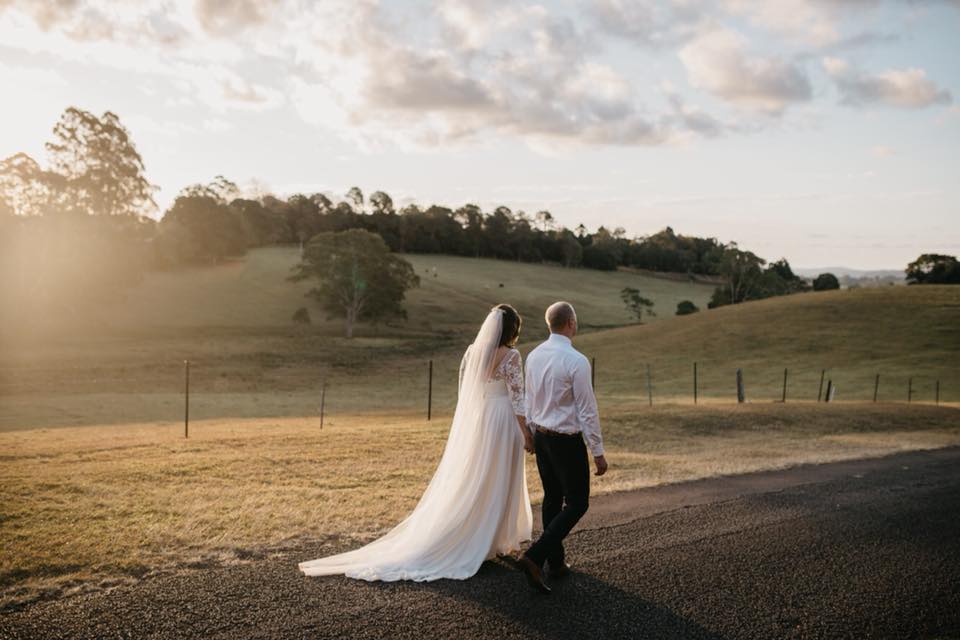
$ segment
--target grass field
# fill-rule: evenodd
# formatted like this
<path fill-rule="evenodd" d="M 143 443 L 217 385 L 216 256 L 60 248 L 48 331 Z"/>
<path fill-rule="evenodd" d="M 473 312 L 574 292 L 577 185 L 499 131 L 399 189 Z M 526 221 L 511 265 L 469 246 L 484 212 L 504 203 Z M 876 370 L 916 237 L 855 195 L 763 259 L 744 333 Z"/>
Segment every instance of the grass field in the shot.
<path fill-rule="evenodd" d="M 585 330 L 575 345 L 597 361 L 596 384 L 612 470 L 594 485 L 598 493 L 687 479 L 960 443 L 960 287 L 897 287 L 804 294 L 673 317 L 676 301 L 687 298 L 704 307 L 712 287 L 664 278 L 441 256 L 410 256 L 424 285 L 409 294 L 407 323 L 363 328 L 356 340 L 343 339 L 339 322 L 327 322 L 303 293 L 307 286 L 284 281 L 296 250 L 277 248 L 254 251 L 244 260 L 212 268 L 153 274 L 121 300 L 92 310 L 51 313 L 25 327 L 0 323 L 0 596 L 5 607 L 35 598 L 109 586 L 164 571 L 255 557 L 295 539 L 370 538 L 410 510 L 436 464 L 447 431 L 460 355 L 490 305 L 510 301 L 526 316 L 522 352 L 544 337 L 541 309 L 559 297 L 575 303 Z M 655 300 L 661 315 L 645 326 L 631 325 L 617 294 L 623 286 L 635 286 Z M 184 359 L 191 367 L 191 438 L 182 439 Z M 837 403 L 815 404 L 821 368 L 838 385 Z M 428 359 L 434 360 L 435 421 L 425 423 Z M 748 404 L 734 405 L 734 370 L 744 369 Z M 320 321 L 308 327 L 293 327 L 288 318 L 301 305 Z M 322 382 L 328 382 L 326 427 L 321 433 L 317 417 Z M 653 374 L 654 407 L 648 407 L 644 373 L 647 363 Z M 700 405 L 692 406 L 692 365 L 698 362 Z M 784 366 L 790 369 L 787 405 L 779 400 Z M 880 404 L 871 403 L 876 372 L 881 373 Z M 532 462 L 527 464 L 533 498 L 540 496 Z M 907 379 L 913 377 L 915 404 L 905 405 Z M 932 407 L 934 382 L 940 380 L 942 407 Z"/>
<path fill-rule="evenodd" d="M 152 275 L 121 302 L 99 309 L 100 321 L 79 317 L 63 331 L 48 328 L 44 337 L 14 336 L 7 329 L 0 357 L 0 429 L 171 421 L 183 416 L 183 359 L 191 360 L 191 413 L 196 419 L 310 416 L 318 414 L 321 384 L 328 382 L 327 409 L 334 414 L 387 411 L 423 412 L 427 401 L 427 359 L 434 359 L 434 400 L 438 411 L 453 407 L 457 362 L 472 332 L 492 302 L 508 299 L 525 312 L 524 351 L 544 336 L 539 312 L 550 301 L 564 296 L 576 304 L 587 330 L 576 342 L 581 351 L 597 358 L 597 392 L 605 404 L 628 403 L 646 395 L 645 365 L 652 365 L 654 402 L 693 402 L 693 361 L 698 362 L 700 399 L 733 399 L 735 368 L 743 368 L 750 402 L 780 399 L 784 368 L 789 368 L 788 400 L 816 399 L 821 368 L 837 384 L 837 400 L 871 400 L 875 373 L 881 373 L 880 401 L 906 401 L 908 377 L 913 379 L 915 401 L 933 401 L 935 381 L 940 380 L 942 401 L 960 402 L 960 380 L 954 363 L 960 361 L 960 289 L 953 287 L 897 287 L 804 294 L 712 310 L 685 317 L 662 315 L 649 324 L 604 330 L 593 328 L 627 321 L 617 293 L 626 284 L 639 287 L 667 308 L 686 296 L 702 304 L 711 287 L 634 275 L 441 256 L 411 256 L 424 285 L 410 294 L 407 324 L 364 329 L 358 338 L 346 341 L 334 321 L 300 329 L 287 322 L 292 309 L 304 303 L 304 286 L 282 280 L 296 257 L 295 249 L 277 248 L 252 251 L 247 261 L 210 268 Z"/>
<path fill-rule="evenodd" d="M 332 541 L 343 536 L 361 542 L 397 523 L 414 505 L 442 453 L 449 415 L 427 423 L 416 418 L 336 416 L 321 432 L 316 420 L 304 418 L 205 421 L 195 424 L 190 439 L 184 440 L 178 424 L 134 424 L 0 433 L 0 610 L 43 596 L 51 597 L 121 584 L 164 572 L 256 558 L 297 540 Z M 817 404 L 786 405 L 626 408 L 604 412 L 604 426 L 611 469 L 605 477 L 592 479 L 594 494 L 709 476 L 876 455 L 960 443 L 960 412 L 957 408 L 896 405 Z M 533 459 L 527 459 L 528 482 L 535 502 L 541 495 Z"/>
<path fill-rule="evenodd" d="M 436 359 L 438 407 L 450 406 L 458 358 L 490 307 L 501 300 L 516 305 L 526 317 L 524 339 L 544 338 L 542 311 L 553 300 L 566 296 L 576 303 L 587 329 L 630 322 L 618 294 L 623 286 L 638 287 L 664 312 L 654 321 L 669 319 L 679 299 L 691 299 L 703 307 L 712 287 L 647 276 L 444 256 L 407 256 L 422 277 L 422 286 L 408 293 L 408 321 L 381 327 L 363 326 L 354 340 L 345 340 L 340 321 L 326 321 L 320 309 L 303 295 L 310 286 L 284 280 L 299 254 L 293 247 L 252 250 L 246 259 L 214 267 L 151 274 L 112 305 L 39 316 L 28 327 L 0 326 L 0 400 L 7 410 L 0 414 L 0 429 L 170 420 L 181 414 L 185 358 L 193 363 L 191 377 L 196 418 L 312 415 L 318 409 L 321 381 L 330 382 L 330 411 L 349 412 L 422 407 L 425 401 L 427 359 Z M 289 318 L 300 305 L 308 307 L 316 323 L 309 327 L 294 327 Z"/>
<path fill-rule="evenodd" d="M 644 364 L 652 365 L 655 397 L 663 401 L 693 402 L 693 363 L 697 361 L 700 393 L 709 398 L 736 399 L 735 370 L 743 369 L 747 399 L 766 401 L 781 399 L 784 368 L 788 368 L 788 400 L 817 400 L 821 369 L 838 386 L 836 400 L 872 401 L 876 374 L 880 373 L 879 401 L 907 401 L 908 379 L 913 378 L 914 401 L 934 402 L 936 381 L 940 380 L 941 400 L 960 403 L 960 286 L 924 286 L 842 290 L 794 295 L 716 309 L 705 313 L 675 318 L 672 322 L 621 328 L 581 337 L 576 346 L 597 358 L 597 385 L 612 402 L 620 398 L 629 400 L 645 392 Z"/>

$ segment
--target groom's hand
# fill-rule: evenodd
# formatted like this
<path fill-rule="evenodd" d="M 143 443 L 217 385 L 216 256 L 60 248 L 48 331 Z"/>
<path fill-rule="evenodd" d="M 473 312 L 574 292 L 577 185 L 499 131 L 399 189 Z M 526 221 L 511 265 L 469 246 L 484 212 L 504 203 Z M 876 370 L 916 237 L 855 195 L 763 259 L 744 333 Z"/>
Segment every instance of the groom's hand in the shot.
<path fill-rule="evenodd" d="M 604 456 L 603 455 L 594 457 L 596 469 L 595 476 L 601 476 L 605 474 L 607 470 L 608 466 Z"/>

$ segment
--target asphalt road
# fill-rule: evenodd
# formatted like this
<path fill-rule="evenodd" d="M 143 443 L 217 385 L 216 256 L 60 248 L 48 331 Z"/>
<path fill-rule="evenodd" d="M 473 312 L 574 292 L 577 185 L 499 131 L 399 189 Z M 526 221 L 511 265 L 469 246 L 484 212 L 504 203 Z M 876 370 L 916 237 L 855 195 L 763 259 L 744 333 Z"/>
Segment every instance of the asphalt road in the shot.
<path fill-rule="evenodd" d="M 944 638 L 960 638 L 960 447 L 863 461 L 756 474 L 628 493 L 596 500 L 589 516 L 568 540 L 568 555 L 576 571 L 547 597 L 532 592 L 517 571 L 504 561 L 488 562 L 471 580 L 388 584 L 359 582 L 340 577 L 306 578 L 298 573 L 295 562 L 318 555 L 319 549 L 307 548 L 246 564 L 158 578 L 105 592 L 38 604 L 0 616 L 0 638 L 417 638 Z"/>

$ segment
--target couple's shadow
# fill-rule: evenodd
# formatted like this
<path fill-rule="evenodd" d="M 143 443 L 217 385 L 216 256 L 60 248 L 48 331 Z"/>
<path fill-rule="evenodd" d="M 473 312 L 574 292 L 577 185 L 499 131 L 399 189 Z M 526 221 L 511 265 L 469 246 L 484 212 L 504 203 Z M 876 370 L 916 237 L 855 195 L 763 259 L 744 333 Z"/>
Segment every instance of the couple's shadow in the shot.
<path fill-rule="evenodd" d="M 551 638 L 698 638 L 721 639 L 721 635 L 680 616 L 662 606 L 625 591 L 575 568 L 567 577 L 549 582 L 554 591 L 549 595 L 540 594 L 529 587 L 514 559 L 507 556 L 484 562 L 477 574 L 468 580 L 440 580 L 432 582 L 417 583 L 418 588 L 434 591 L 452 599 L 469 601 L 491 612 L 493 617 L 512 621 L 531 634 Z"/>

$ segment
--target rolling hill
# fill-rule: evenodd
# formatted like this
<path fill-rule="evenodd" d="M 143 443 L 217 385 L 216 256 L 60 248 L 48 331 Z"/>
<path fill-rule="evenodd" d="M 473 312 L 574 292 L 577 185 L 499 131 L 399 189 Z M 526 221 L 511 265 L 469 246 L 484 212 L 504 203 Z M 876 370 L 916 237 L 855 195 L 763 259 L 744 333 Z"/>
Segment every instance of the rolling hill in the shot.
<path fill-rule="evenodd" d="M 800 294 L 715 309 L 661 323 L 621 328 L 583 336 L 576 342 L 579 349 L 597 358 L 597 385 L 601 392 L 615 398 L 645 397 L 645 364 L 651 364 L 655 398 L 693 401 L 693 363 L 697 361 L 700 396 L 735 400 L 735 370 L 742 367 L 748 399 L 781 399 L 784 369 L 788 369 L 788 400 L 816 400 L 821 372 L 838 387 L 836 400 L 872 400 L 877 372 L 880 376 L 879 401 L 907 401 L 908 381 L 913 378 L 914 401 L 934 401 L 936 380 L 940 381 L 941 399 L 960 400 L 960 286 L 922 286 L 843 290 Z"/>
<path fill-rule="evenodd" d="M 960 286 L 889 287 L 801 294 L 709 310 L 681 318 L 671 315 L 677 300 L 687 297 L 703 307 L 711 287 L 622 272 L 611 273 L 448 256 L 410 256 L 423 285 L 409 294 L 407 323 L 364 328 L 355 340 L 342 339 L 339 321 L 324 321 L 322 314 L 303 294 L 308 286 L 283 280 L 297 256 L 294 249 L 272 248 L 252 252 L 246 260 L 211 268 L 152 274 L 121 301 L 97 310 L 99 331 L 84 331 L 85 320 L 74 316 L 58 318 L 66 329 L 38 340 L 9 341 L 0 354 L 0 398 L 4 406 L 0 429 L 88 424 L 175 421 L 183 416 L 184 360 L 191 360 L 191 417 L 204 418 L 317 415 L 322 385 L 327 383 L 326 409 L 334 414 L 425 411 L 428 359 L 434 362 L 433 406 L 440 412 L 453 408 L 459 356 L 490 304 L 506 300 L 516 305 L 526 317 L 520 350 L 527 351 L 546 335 L 540 314 L 548 303 L 562 297 L 574 303 L 587 330 L 577 338 L 576 347 L 596 360 L 596 391 L 605 407 L 644 405 L 647 399 L 645 369 L 651 365 L 654 402 L 693 402 L 693 362 L 697 362 L 700 401 L 735 400 L 735 369 L 743 368 L 748 401 L 765 402 L 781 399 L 784 367 L 789 369 L 787 401 L 816 400 L 822 369 L 837 388 L 837 401 L 872 400 L 876 373 L 881 374 L 879 401 L 906 401 L 908 380 L 912 378 L 914 401 L 933 401 L 938 379 L 942 401 L 960 402 Z M 623 286 L 635 286 L 654 299 L 661 314 L 648 324 L 631 326 L 617 294 Z M 308 306 L 317 322 L 309 327 L 292 326 L 288 318 L 298 306 Z"/>

